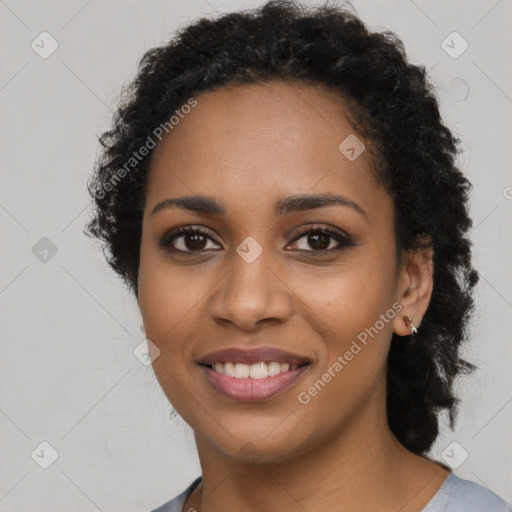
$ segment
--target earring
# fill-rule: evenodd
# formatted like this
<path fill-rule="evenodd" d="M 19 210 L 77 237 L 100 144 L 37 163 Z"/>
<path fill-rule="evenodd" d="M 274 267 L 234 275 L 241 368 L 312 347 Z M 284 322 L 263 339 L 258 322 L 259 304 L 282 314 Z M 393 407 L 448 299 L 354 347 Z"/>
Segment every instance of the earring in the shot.
<path fill-rule="evenodd" d="M 413 335 L 417 333 L 417 329 L 414 325 L 411 318 L 408 316 L 403 316 L 404 322 L 409 326 L 410 324 L 411 330 L 411 335 Z"/>

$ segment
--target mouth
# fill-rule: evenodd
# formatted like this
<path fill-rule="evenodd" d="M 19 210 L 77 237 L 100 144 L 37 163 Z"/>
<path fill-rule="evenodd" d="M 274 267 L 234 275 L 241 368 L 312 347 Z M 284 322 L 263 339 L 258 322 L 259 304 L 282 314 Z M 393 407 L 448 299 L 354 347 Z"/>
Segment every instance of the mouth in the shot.
<path fill-rule="evenodd" d="M 218 392 L 224 396 L 237 401 L 252 401 L 269 399 L 287 390 L 299 380 L 312 364 L 311 359 L 287 352 L 267 347 L 249 350 L 233 348 L 211 353 L 199 360 L 198 363 L 208 383 Z"/>

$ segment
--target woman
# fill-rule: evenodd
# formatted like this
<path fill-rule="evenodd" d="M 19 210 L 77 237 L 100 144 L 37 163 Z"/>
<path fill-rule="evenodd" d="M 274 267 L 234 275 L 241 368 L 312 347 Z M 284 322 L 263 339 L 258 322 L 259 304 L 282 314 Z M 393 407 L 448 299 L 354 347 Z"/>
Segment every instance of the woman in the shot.
<path fill-rule="evenodd" d="M 161 506 L 157 511 L 363 511 L 506 511 L 506 503 L 481 485 L 458 478 L 444 465 L 426 456 L 438 434 L 438 411 L 447 410 L 453 423 L 457 402 L 452 386 L 455 377 L 474 368 L 458 356 L 473 305 L 472 290 L 479 276 L 471 264 L 467 202 L 471 185 L 454 164 L 458 142 L 441 120 L 437 103 L 423 69 L 407 62 L 402 44 L 392 33 L 372 33 L 347 8 L 323 7 L 311 11 L 291 2 L 267 2 L 258 11 L 229 14 L 215 20 L 204 19 L 182 30 L 169 44 L 148 51 L 110 131 L 102 135 L 103 152 L 89 186 L 97 207 L 86 232 L 103 240 L 109 263 L 135 293 L 141 310 L 155 374 L 172 406 L 194 430 L 202 473 L 181 495 Z"/>

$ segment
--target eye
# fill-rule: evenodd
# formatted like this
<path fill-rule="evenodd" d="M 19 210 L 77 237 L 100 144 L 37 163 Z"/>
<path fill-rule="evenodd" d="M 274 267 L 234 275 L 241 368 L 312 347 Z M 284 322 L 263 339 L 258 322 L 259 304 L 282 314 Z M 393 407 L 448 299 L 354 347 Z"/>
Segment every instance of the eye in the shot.
<path fill-rule="evenodd" d="M 319 256 L 334 253 L 348 247 L 356 245 L 349 236 L 340 230 L 337 230 L 323 226 L 317 227 L 313 226 L 299 234 L 292 242 L 292 249 L 297 249 L 301 251 L 307 252 L 313 256 Z M 189 225 L 177 228 L 164 234 L 160 239 L 158 243 L 161 248 L 170 252 L 177 253 L 200 253 L 212 250 L 218 250 L 223 248 L 215 242 L 209 232 L 204 230 L 199 227 L 194 227 Z M 302 239 L 306 240 L 302 244 L 297 242 Z"/>
<path fill-rule="evenodd" d="M 321 226 L 319 227 L 311 227 L 297 236 L 293 242 L 295 246 L 294 248 L 311 253 L 312 256 L 316 256 L 330 254 L 341 250 L 344 248 L 356 245 L 348 235 L 341 231 Z M 306 241 L 298 245 L 297 241 L 303 239 Z M 308 249 L 308 246 L 313 249 Z"/>
<path fill-rule="evenodd" d="M 159 246 L 162 248 L 171 252 L 200 252 L 210 250 L 219 250 L 214 247 L 208 246 L 208 242 L 213 240 L 210 234 L 206 231 L 200 228 L 194 228 L 190 225 L 188 226 L 182 226 L 163 235 L 159 241 Z"/>

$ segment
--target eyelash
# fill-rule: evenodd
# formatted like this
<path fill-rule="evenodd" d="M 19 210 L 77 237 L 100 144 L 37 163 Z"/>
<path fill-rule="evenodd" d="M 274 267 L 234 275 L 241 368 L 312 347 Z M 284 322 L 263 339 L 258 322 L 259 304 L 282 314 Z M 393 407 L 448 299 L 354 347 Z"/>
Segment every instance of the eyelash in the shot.
<path fill-rule="evenodd" d="M 319 250 L 306 250 L 306 252 L 315 257 L 328 255 L 356 245 L 349 236 L 340 232 L 324 227 L 317 227 L 313 226 L 298 234 L 290 243 L 294 243 L 307 235 L 320 233 L 332 237 L 338 242 L 339 246 L 335 248 Z M 195 251 L 190 250 L 186 251 L 179 249 L 172 248 L 172 243 L 179 237 L 189 234 L 194 234 L 201 235 L 215 242 L 207 231 L 200 228 L 194 228 L 190 225 L 180 227 L 164 234 L 159 241 L 159 246 L 168 252 L 185 254 L 190 253 L 200 254 L 209 251 L 208 249 Z"/>

